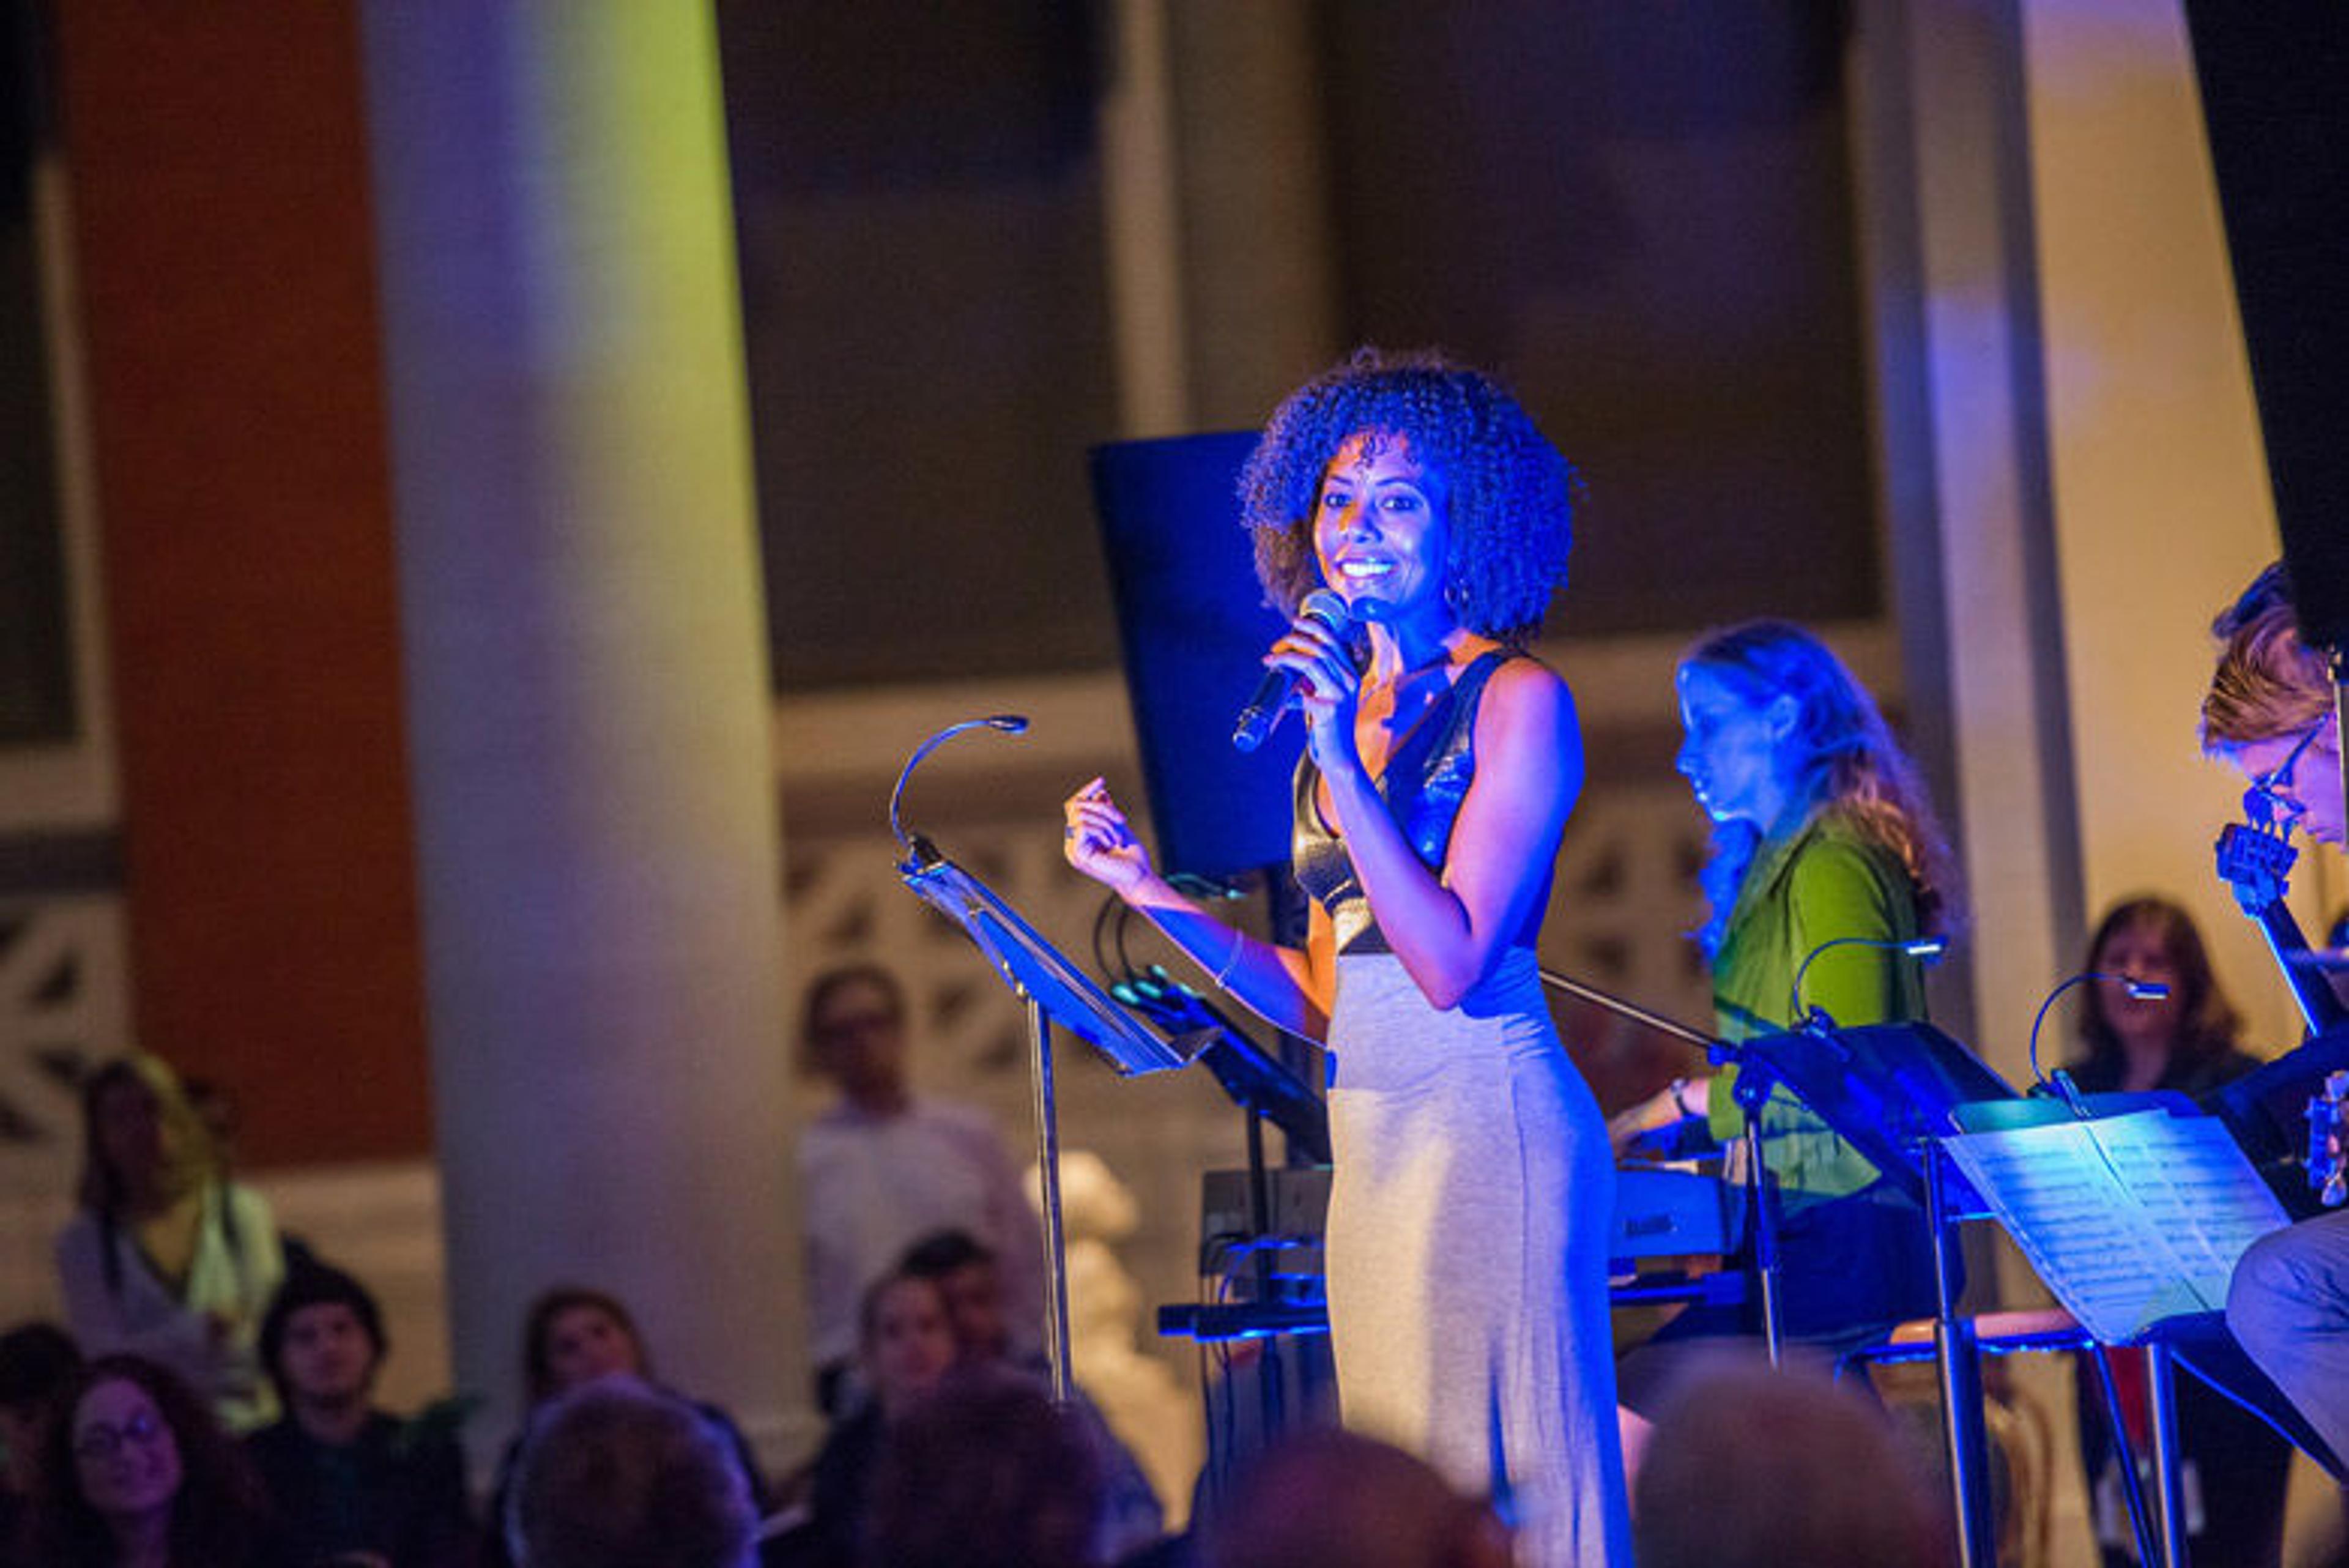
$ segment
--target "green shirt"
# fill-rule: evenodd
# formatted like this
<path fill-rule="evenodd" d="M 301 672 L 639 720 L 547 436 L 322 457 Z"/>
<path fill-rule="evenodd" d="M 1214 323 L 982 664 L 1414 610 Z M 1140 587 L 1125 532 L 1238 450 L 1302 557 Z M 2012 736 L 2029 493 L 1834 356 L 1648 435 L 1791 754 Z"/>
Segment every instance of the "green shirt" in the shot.
<path fill-rule="evenodd" d="M 1816 816 L 1780 846 L 1764 846 L 1748 870 L 1713 965 L 1717 1033 L 1733 1042 L 1785 1029 L 1795 971 L 1821 944 L 1843 937 L 1903 942 L 1920 935 L 1914 885 L 1896 855 L 1832 816 Z M 1853 944 L 1820 954 L 1804 975 L 1803 1006 L 1816 1006 L 1845 1026 L 1925 1019 L 1921 964 L 1901 953 Z M 1765 1158 L 1783 1191 L 1828 1199 L 1856 1191 L 1878 1179 L 1878 1169 L 1792 1098 L 1782 1085 L 1763 1107 Z M 1727 1141 L 1743 1134 L 1743 1113 L 1733 1098 L 1735 1070 L 1730 1067 L 1712 1080 L 1707 1116 L 1713 1137 Z"/>

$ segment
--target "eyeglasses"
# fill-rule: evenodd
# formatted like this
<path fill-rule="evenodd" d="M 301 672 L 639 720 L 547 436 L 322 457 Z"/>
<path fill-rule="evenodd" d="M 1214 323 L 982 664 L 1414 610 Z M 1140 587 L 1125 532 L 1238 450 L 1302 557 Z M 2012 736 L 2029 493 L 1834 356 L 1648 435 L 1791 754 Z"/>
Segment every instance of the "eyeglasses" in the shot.
<path fill-rule="evenodd" d="M 2264 828 L 2282 824 L 2287 826 L 2305 810 L 2298 801 L 2286 798 L 2282 792 L 2291 789 L 2297 763 L 2313 742 L 2333 722 L 2329 715 L 2313 722 L 2278 766 L 2252 778 L 2244 796 L 2244 810 L 2249 822 Z"/>
<path fill-rule="evenodd" d="M 134 1442 L 143 1449 L 151 1446 L 166 1435 L 166 1428 L 159 1417 L 151 1413 L 141 1412 L 118 1427 L 98 1422 L 76 1437 L 72 1451 L 80 1459 L 102 1461 L 116 1458 L 125 1442 Z"/>

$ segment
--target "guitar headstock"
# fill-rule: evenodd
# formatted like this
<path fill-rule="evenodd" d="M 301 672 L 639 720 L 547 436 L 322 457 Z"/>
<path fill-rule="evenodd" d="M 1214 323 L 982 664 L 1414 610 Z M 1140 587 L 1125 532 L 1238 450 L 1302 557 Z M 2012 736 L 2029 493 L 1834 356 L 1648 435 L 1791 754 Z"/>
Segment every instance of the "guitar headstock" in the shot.
<path fill-rule="evenodd" d="M 2244 913 L 2256 917 L 2283 898 L 2298 851 L 2281 832 L 2232 823 L 2223 828 L 2214 846 L 2218 875 L 2230 886 Z"/>

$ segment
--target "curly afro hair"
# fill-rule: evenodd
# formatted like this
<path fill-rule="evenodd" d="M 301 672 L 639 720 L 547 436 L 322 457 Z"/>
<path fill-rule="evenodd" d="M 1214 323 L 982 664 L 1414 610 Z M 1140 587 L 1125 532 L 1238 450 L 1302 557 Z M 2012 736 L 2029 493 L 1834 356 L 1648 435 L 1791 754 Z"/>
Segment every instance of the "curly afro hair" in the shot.
<path fill-rule="evenodd" d="M 1455 363 L 1438 350 L 1394 352 L 1366 346 L 1290 395 L 1276 411 L 1238 478 L 1242 521 L 1253 532 L 1257 575 L 1272 605 L 1289 616 L 1320 582 L 1312 529 L 1323 472 L 1342 445 L 1359 433 L 1401 440 L 1418 464 L 1434 471 L 1441 483 L 1449 533 L 1446 597 L 1468 629 L 1516 647 L 1538 633 L 1551 597 L 1565 584 L 1577 482 L 1572 467 L 1535 425 L 1516 399 L 1492 378 Z"/>

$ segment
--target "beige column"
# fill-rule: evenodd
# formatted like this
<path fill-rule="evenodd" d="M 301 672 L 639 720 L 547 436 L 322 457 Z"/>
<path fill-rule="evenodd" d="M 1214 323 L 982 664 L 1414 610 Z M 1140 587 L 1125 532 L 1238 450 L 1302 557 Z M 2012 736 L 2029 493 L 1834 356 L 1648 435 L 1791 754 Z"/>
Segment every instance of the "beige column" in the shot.
<path fill-rule="evenodd" d="M 2064 972 L 2078 940 L 2080 897 L 2060 599 L 2055 575 L 2020 79 L 2020 26 L 2013 5 L 1970 0 L 1891 0 L 1860 13 L 1856 71 L 1863 249 L 1875 342 L 1879 435 L 1908 684 L 1971 888 L 1971 994 L 1940 1014 L 2010 1075 L 2020 1076 L 2030 1020 L 2039 999 Z"/>
<path fill-rule="evenodd" d="M 522 1313 L 533 1293 L 563 1280 L 606 1287 L 635 1308 L 666 1382 L 730 1407 L 757 1438 L 771 1438 L 804 1401 L 781 989 L 779 849 L 734 254 L 713 16 L 698 0 L 518 0 L 457 6 L 369 0 L 364 20 L 397 487 L 405 656 L 455 1361 L 461 1386 L 493 1397 L 481 1432 L 502 1433 L 512 1420 Z"/>
<path fill-rule="evenodd" d="M 2240 779 L 2199 755 L 2194 725 L 2211 663 L 2210 617 L 2280 546 L 2184 19 L 2177 0 L 2034 0 L 2023 9 L 2030 141 L 2053 482 L 2087 913 L 2136 892 L 2158 891 L 2188 904 L 2210 940 L 2228 992 L 2251 1021 L 2251 1041 L 2271 1048 L 2297 1039 L 2292 1005 L 2257 934 L 2212 871 L 2211 844 L 2220 824 L 2238 815 Z M 2295 889 L 2310 924 L 2344 894 L 2336 862 L 2306 853 Z"/>

